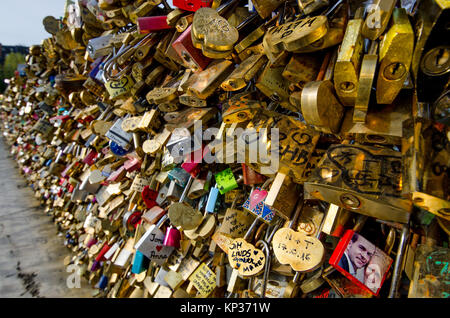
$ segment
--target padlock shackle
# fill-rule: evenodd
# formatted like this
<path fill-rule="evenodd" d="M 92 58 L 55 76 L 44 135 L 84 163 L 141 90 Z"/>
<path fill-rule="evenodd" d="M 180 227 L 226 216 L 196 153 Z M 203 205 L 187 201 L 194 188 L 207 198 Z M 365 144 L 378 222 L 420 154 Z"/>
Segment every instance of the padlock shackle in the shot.
<path fill-rule="evenodd" d="M 279 218 L 276 224 L 275 224 L 273 229 L 268 237 L 267 236 L 265 241 L 269 244 L 272 242 L 273 237 L 278 230 L 282 227 L 283 223 L 283 219 Z M 267 233 L 266 231 L 266 237 L 267 235 L 268 231 Z"/>
<path fill-rule="evenodd" d="M 262 240 L 259 240 L 255 245 L 255 247 L 260 248 L 258 247 L 262 246 L 262 250 L 264 251 L 266 256 L 264 272 L 263 277 L 263 284 L 261 289 L 261 293 L 260 298 L 265 298 L 266 291 L 267 287 L 268 278 L 270 270 L 271 260 L 271 255 L 269 245 L 268 243 Z"/>
<path fill-rule="evenodd" d="M 297 199 L 296 209 L 293 216 L 288 225 L 289 228 L 292 229 L 296 226 L 298 218 L 299 218 L 300 214 L 303 209 L 304 203 L 303 196 L 299 196 L 298 201 Z"/>
<path fill-rule="evenodd" d="M 410 229 L 409 224 L 404 224 L 402 229 L 400 241 L 398 247 L 395 263 L 393 271 L 391 284 L 389 293 L 388 298 L 398 298 L 398 290 L 400 282 L 403 265 L 405 256 L 405 252 L 407 245 L 408 237 L 409 239 Z"/>
<path fill-rule="evenodd" d="M 194 179 L 191 174 L 189 177 L 189 179 L 183 191 L 181 196 L 180 197 L 179 201 L 180 203 L 183 202 L 193 182 Z"/>
<path fill-rule="evenodd" d="M 248 241 L 253 231 L 255 230 L 258 225 L 260 221 L 260 218 L 258 217 L 257 216 L 247 231 L 243 238 L 246 241 Z"/>
<path fill-rule="evenodd" d="M 335 11 L 338 7 L 339 6 L 343 3 L 343 0 L 338 0 L 334 5 L 322 14 L 320 14 L 328 17 L 332 12 L 333 14 L 332 16 L 331 14 L 331 18 L 333 16 L 336 11 Z"/>

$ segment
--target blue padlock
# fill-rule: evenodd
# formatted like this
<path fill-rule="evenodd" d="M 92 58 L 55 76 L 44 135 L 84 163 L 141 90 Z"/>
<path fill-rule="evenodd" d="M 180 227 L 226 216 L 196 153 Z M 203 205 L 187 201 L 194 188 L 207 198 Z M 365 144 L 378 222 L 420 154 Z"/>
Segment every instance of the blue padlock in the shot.
<path fill-rule="evenodd" d="M 206 210 L 207 213 L 214 213 L 215 209 L 215 206 L 220 193 L 219 189 L 215 186 L 216 187 L 211 188 L 208 198 L 205 210 Z"/>
<path fill-rule="evenodd" d="M 114 141 L 110 141 L 110 148 L 112 153 L 118 156 L 123 156 L 129 152 L 129 151 L 125 149 L 120 146 L 115 142 Z"/>
<path fill-rule="evenodd" d="M 104 275 L 102 275 L 98 283 L 98 288 L 103 290 L 104 289 L 107 287 L 108 281 L 108 277 Z"/>
<path fill-rule="evenodd" d="M 168 172 L 168 178 L 173 181 L 179 186 L 184 188 L 189 180 L 190 174 L 180 167 L 176 167 L 174 168 Z"/>
<path fill-rule="evenodd" d="M 139 251 L 136 251 L 136 253 L 134 257 L 132 266 L 131 271 L 131 272 L 135 274 L 139 274 L 146 270 L 148 266 L 149 260 L 149 259 L 145 257 L 146 256 Z"/>

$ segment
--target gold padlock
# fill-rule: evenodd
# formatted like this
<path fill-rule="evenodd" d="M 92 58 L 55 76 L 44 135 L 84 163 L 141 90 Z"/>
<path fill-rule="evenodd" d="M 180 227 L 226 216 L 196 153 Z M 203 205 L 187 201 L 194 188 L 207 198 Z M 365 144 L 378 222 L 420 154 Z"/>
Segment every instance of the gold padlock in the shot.
<path fill-rule="evenodd" d="M 365 122 L 370 100 L 372 89 L 373 80 L 375 76 L 378 58 L 377 51 L 378 47 L 378 43 L 372 42 L 371 46 L 368 53 L 364 55 L 361 67 L 358 85 L 357 94 L 355 102 L 355 106 L 353 116 L 353 122 Z"/>
<path fill-rule="evenodd" d="M 257 73 L 267 61 L 266 56 L 261 54 L 252 55 L 243 61 L 228 77 L 221 85 L 221 88 L 226 91 L 234 91 L 242 89 L 250 80 L 254 78 Z"/>
<path fill-rule="evenodd" d="M 326 153 L 309 179 L 304 185 L 305 191 L 317 199 L 329 202 L 345 209 L 387 221 L 402 222 L 408 222 L 412 205 L 410 200 L 406 199 L 402 196 L 402 180 L 401 175 L 402 165 L 400 153 L 383 147 L 378 147 L 342 144 L 330 146 Z"/>
<path fill-rule="evenodd" d="M 375 40 L 383 33 L 387 26 L 391 17 L 394 8 L 397 0 L 377 0 L 368 6 L 368 11 L 367 16 L 362 27 L 361 32 L 364 37 L 371 40 Z"/>
<path fill-rule="evenodd" d="M 386 33 L 380 43 L 379 61 L 380 63 L 378 78 L 376 86 L 376 91 L 377 103 L 382 104 L 391 104 L 400 91 L 409 72 L 413 53 L 414 43 L 414 36 L 412 28 L 407 15 L 405 9 L 395 8 L 392 15 L 392 25 Z"/>
<path fill-rule="evenodd" d="M 402 146 L 403 160 L 403 193 L 411 197 L 413 204 L 445 219 L 450 221 L 450 208 L 448 186 L 446 185 L 448 181 L 448 171 L 449 141 L 450 131 L 448 126 L 430 121 L 423 118 L 407 119 L 403 124 L 403 142 Z"/>
<path fill-rule="evenodd" d="M 362 16 L 363 12 L 361 8 L 357 10 L 354 19 L 349 20 L 342 43 L 340 47 L 334 70 L 334 83 L 337 95 L 344 106 L 353 106 L 356 99 L 358 86 L 358 78 L 363 50 L 363 40 L 361 34 L 361 29 L 363 21 Z"/>

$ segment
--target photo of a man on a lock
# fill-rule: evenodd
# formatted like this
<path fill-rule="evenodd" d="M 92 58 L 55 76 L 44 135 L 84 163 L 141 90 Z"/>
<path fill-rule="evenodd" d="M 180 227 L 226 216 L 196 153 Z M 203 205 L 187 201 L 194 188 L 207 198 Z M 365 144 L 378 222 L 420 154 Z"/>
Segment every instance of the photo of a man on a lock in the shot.
<path fill-rule="evenodd" d="M 345 250 L 338 264 L 338 266 L 347 272 L 375 293 L 380 288 L 384 274 L 390 264 L 389 258 L 373 244 L 357 233 L 354 233 L 352 237 L 349 241 Z"/>

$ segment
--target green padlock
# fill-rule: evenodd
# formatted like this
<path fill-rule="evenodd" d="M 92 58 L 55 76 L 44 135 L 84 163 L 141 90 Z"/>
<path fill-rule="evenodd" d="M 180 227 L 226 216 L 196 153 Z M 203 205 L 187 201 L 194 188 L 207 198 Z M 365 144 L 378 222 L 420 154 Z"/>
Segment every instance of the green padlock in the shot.
<path fill-rule="evenodd" d="M 215 175 L 216 185 L 222 195 L 238 187 L 238 184 L 230 167 L 227 169 L 222 171 L 216 174 Z"/>

